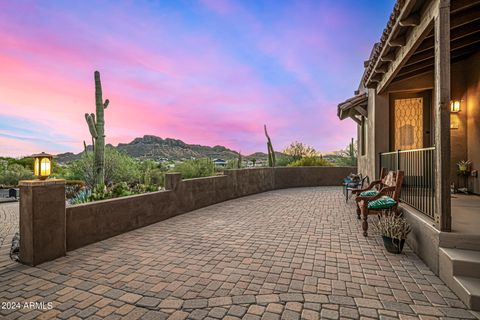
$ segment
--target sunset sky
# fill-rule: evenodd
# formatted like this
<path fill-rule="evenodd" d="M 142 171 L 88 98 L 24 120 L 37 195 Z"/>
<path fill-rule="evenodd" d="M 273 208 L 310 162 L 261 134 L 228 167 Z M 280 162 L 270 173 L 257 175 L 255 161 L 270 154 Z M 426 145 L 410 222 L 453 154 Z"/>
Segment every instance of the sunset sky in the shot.
<path fill-rule="evenodd" d="M 275 149 L 281 150 L 294 140 L 305 142 L 324 152 L 344 148 L 356 134 L 354 121 L 339 121 L 336 115 L 336 105 L 352 95 L 358 84 L 373 43 L 378 41 L 395 1 L 362 0 L 234 1 L 229 0 L 177 1 L 16 1 L 0 1 L 0 156 L 22 156 L 42 151 L 56 153 L 69 151 L 78 152 L 83 149 L 83 140 L 91 141 L 83 114 L 95 110 L 93 70 L 101 71 L 104 97 L 110 99 L 110 105 L 106 111 L 106 127 L 107 143 L 129 142 L 135 138 L 147 134 L 180 139 L 188 143 L 226 146 L 246 154 L 266 150 L 262 124 L 267 124 Z"/>

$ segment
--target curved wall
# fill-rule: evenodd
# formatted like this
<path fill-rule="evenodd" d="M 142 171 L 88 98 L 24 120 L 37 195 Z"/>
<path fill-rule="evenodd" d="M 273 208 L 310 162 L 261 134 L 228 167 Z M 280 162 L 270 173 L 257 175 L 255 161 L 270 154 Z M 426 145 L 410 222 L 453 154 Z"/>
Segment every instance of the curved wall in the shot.
<path fill-rule="evenodd" d="M 162 191 L 89 203 L 80 205 L 66 207 L 66 242 L 68 251 L 135 229 L 155 223 L 183 213 L 235 198 L 277 189 L 297 187 L 332 186 L 340 186 L 343 178 L 349 174 L 357 171 L 355 167 L 280 167 L 278 168 L 258 168 L 231 170 L 226 170 L 223 175 L 201 178 L 182 180 L 181 175 L 176 173 L 166 174 L 165 181 L 166 190 Z"/>

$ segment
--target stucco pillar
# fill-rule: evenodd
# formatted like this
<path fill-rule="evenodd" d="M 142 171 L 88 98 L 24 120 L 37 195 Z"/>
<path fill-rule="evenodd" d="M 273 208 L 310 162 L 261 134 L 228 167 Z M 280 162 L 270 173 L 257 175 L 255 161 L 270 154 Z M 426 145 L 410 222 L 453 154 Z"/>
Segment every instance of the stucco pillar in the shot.
<path fill-rule="evenodd" d="M 434 24 L 435 48 L 435 82 L 434 86 L 435 102 L 435 144 L 436 150 L 435 201 L 436 206 L 435 221 L 437 228 L 443 231 L 451 231 L 451 209 L 450 186 L 450 163 L 451 159 L 450 136 L 450 30 L 450 0 L 439 0 L 439 5 Z"/>
<path fill-rule="evenodd" d="M 65 180 L 52 179 L 43 181 L 38 180 L 24 181 L 20 181 L 20 262 L 34 266 L 66 255 L 66 211 L 65 188 Z"/>
<path fill-rule="evenodd" d="M 181 173 L 166 173 L 165 176 L 165 189 L 168 190 L 176 191 L 178 187 L 181 182 L 182 178 Z"/>

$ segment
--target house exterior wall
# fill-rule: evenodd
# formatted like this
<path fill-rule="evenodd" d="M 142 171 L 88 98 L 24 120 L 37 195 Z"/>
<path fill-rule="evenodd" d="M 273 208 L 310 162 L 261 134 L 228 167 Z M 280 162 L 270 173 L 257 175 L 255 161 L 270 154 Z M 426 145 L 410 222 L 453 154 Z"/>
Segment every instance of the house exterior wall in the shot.
<path fill-rule="evenodd" d="M 451 69 L 451 98 L 462 102 L 461 111 L 455 114 L 451 114 L 451 121 L 459 126 L 451 129 L 451 181 L 462 187 L 464 181 L 457 176 L 457 161 L 471 159 L 473 169 L 480 170 L 480 52 L 465 60 L 452 64 Z M 374 89 L 368 89 L 369 98 L 368 103 L 367 135 L 366 144 L 366 154 L 362 156 L 359 147 L 358 160 L 359 172 L 372 178 L 378 176 L 379 170 L 379 153 L 391 151 L 389 138 L 390 134 L 389 95 L 393 93 L 410 92 L 416 92 L 429 90 L 433 91 L 434 75 L 433 71 L 407 79 L 391 83 L 383 95 L 378 95 Z M 480 179 L 476 177 L 469 177 L 469 186 L 474 193 L 480 194 Z M 434 137 L 434 114 L 432 113 L 431 137 Z M 432 93 L 431 102 L 432 106 L 435 105 L 435 98 Z M 358 130 L 358 139 L 361 139 L 361 129 L 359 125 Z"/>
<path fill-rule="evenodd" d="M 380 165 L 379 162 L 379 153 L 387 151 L 389 146 L 388 123 L 389 116 L 388 101 L 388 95 L 377 95 L 375 89 L 368 89 L 368 117 L 365 122 L 367 126 L 366 143 L 365 142 L 366 150 L 365 155 L 362 155 L 359 147 L 358 150 L 358 171 L 364 175 L 368 175 L 371 181 L 378 178 Z M 361 127 L 358 125 L 358 141 L 361 141 Z"/>
<path fill-rule="evenodd" d="M 472 169 L 479 170 L 480 172 L 480 52 L 478 52 L 468 59 L 466 63 L 468 67 L 467 86 L 466 100 L 467 126 L 467 158 L 472 161 Z M 473 192 L 480 195 L 480 177 L 470 177 L 470 186 Z"/>

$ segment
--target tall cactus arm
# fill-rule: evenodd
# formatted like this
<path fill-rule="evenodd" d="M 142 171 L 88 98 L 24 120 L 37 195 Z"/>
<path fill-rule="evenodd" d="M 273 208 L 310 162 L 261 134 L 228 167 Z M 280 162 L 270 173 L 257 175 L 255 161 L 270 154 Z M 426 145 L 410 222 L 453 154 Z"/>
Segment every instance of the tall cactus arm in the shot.
<path fill-rule="evenodd" d="M 99 70 L 94 72 L 95 90 L 95 96 L 96 106 L 103 105 L 102 90 L 100 76 Z"/>
<path fill-rule="evenodd" d="M 87 146 L 85 140 L 83 142 L 84 148 L 84 152 L 87 153 Z"/>
<path fill-rule="evenodd" d="M 266 125 L 264 125 L 264 129 L 265 135 L 267 139 L 267 146 L 269 161 L 269 166 L 274 167 L 276 164 L 276 159 L 275 154 L 271 141 L 270 137 L 268 134 Z"/>
<path fill-rule="evenodd" d="M 270 141 L 270 138 L 268 134 L 266 124 L 264 124 L 264 129 L 265 135 L 268 141 Z"/>
<path fill-rule="evenodd" d="M 97 138 L 98 136 L 96 128 L 96 124 L 94 118 L 91 114 L 85 114 L 85 118 L 92 138 Z"/>

